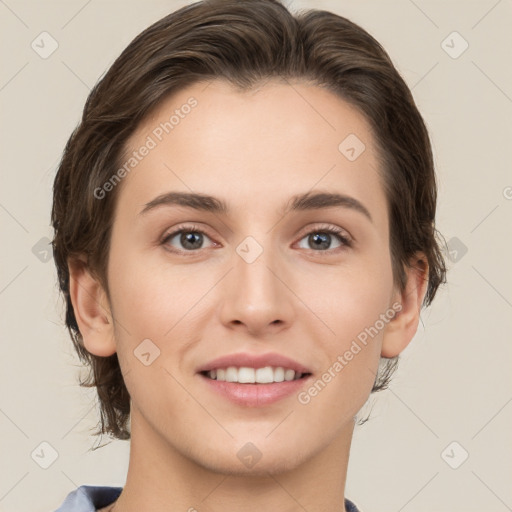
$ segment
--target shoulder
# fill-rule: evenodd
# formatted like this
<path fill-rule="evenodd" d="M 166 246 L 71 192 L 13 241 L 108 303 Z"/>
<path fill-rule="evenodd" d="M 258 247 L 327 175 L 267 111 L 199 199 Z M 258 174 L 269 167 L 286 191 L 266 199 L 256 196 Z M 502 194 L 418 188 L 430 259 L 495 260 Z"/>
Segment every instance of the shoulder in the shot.
<path fill-rule="evenodd" d="M 64 501 L 61 505 L 55 512 L 95 512 L 100 508 L 106 507 L 117 499 L 122 491 L 122 487 L 98 486 L 82 485 L 67 495 Z"/>
<path fill-rule="evenodd" d="M 361 512 L 353 502 L 346 498 L 345 499 L 345 506 L 346 512 Z"/>

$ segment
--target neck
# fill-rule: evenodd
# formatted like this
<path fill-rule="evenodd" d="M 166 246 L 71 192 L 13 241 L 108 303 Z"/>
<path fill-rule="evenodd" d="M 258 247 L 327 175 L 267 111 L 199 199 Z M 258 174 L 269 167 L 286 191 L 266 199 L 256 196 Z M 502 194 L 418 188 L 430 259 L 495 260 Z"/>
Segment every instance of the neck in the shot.
<path fill-rule="evenodd" d="M 237 512 L 249 502 L 252 510 L 279 510 L 283 512 L 315 511 L 345 512 L 344 501 L 345 482 L 354 423 L 345 426 L 331 442 L 309 458 L 297 465 L 285 470 L 275 470 L 271 467 L 264 467 L 260 471 L 243 474 L 218 470 L 204 466 L 181 453 L 150 426 L 137 411 L 132 409 L 130 457 L 126 483 L 120 496 L 115 504 L 114 512 L 134 512 L 147 509 L 153 512 L 198 511 L 221 510 L 225 512 Z"/>

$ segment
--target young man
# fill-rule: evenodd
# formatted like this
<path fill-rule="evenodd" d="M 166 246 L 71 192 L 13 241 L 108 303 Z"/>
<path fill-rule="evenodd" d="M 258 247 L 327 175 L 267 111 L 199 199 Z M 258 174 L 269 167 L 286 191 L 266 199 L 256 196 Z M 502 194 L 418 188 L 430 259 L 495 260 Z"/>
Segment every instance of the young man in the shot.
<path fill-rule="evenodd" d="M 259 510 L 358 511 L 344 495 L 350 446 L 357 413 L 372 392 L 385 388 L 398 357 L 414 336 L 422 305 L 429 305 L 446 274 L 435 231 L 436 185 L 428 133 L 407 87 L 381 46 L 365 31 L 345 18 L 317 10 L 294 16 L 275 0 L 217 0 L 186 6 L 149 27 L 130 44 L 91 93 L 81 123 L 68 142 L 55 181 L 52 219 L 55 230 L 54 249 L 60 284 L 67 301 L 67 324 L 80 357 L 91 367 L 90 385 L 96 386 L 102 410 L 101 432 L 132 443 L 125 487 L 83 486 L 69 494 L 59 511 L 210 511 Z"/>

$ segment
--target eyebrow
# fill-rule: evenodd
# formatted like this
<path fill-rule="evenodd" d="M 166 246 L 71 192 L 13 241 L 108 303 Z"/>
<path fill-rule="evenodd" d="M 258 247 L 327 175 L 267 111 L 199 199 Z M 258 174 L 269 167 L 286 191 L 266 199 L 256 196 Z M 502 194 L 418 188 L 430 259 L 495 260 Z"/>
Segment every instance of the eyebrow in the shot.
<path fill-rule="evenodd" d="M 343 194 L 326 192 L 319 192 L 313 193 L 309 192 L 302 194 L 292 196 L 285 207 L 283 213 L 286 214 L 292 211 L 302 211 L 324 209 L 335 207 L 339 207 L 351 209 L 364 215 L 373 223 L 373 219 L 369 211 L 361 202 L 354 198 Z M 158 196 L 145 205 L 139 214 L 144 214 L 158 207 L 165 206 L 181 206 L 201 211 L 217 214 L 228 214 L 230 209 L 224 200 L 206 194 L 186 192 L 169 192 Z"/>

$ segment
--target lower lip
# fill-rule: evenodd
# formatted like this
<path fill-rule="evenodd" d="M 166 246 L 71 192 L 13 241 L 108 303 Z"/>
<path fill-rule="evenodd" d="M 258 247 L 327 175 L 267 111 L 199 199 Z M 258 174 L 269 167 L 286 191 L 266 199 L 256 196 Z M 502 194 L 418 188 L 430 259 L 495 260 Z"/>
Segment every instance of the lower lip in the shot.
<path fill-rule="evenodd" d="M 224 381 L 219 381 L 211 379 L 201 374 L 198 375 L 216 392 L 239 405 L 247 407 L 259 407 L 272 404 L 290 395 L 298 392 L 305 384 L 310 379 L 311 375 L 300 379 L 275 383 L 261 384 L 243 384 Z"/>

